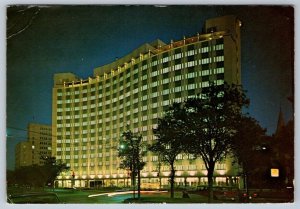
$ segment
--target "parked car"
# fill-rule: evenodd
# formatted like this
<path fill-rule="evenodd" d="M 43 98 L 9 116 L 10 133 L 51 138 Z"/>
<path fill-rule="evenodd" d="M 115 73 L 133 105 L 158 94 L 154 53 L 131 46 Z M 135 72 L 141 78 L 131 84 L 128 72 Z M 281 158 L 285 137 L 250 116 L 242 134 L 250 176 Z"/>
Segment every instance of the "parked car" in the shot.
<path fill-rule="evenodd" d="M 50 204 L 48 203 L 56 204 L 61 203 L 58 197 L 55 193 L 46 193 L 42 192 L 44 193 L 32 193 L 20 194 L 8 195 L 7 199 L 8 203 L 17 204 L 41 204 L 45 203 Z"/>
<path fill-rule="evenodd" d="M 253 190 L 249 190 L 247 195 L 247 191 L 243 190 L 241 190 L 240 193 L 240 201 L 243 202 L 248 202 L 255 198 L 257 198 L 259 196 L 257 191 Z"/>

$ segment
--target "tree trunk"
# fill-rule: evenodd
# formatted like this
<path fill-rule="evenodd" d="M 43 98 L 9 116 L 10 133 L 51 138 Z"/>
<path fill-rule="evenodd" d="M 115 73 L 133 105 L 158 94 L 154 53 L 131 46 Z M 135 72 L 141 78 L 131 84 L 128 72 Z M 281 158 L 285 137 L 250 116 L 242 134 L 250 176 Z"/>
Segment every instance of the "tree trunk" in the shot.
<path fill-rule="evenodd" d="M 133 197 L 135 200 L 135 172 L 133 169 L 132 174 L 132 184 L 131 182 L 133 189 Z"/>
<path fill-rule="evenodd" d="M 175 163 L 171 164 L 171 169 L 170 180 L 171 192 L 170 190 L 171 194 L 171 198 L 174 198 L 174 185 L 175 173 L 174 164 Z"/>
<path fill-rule="evenodd" d="M 140 188 L 141 184 L 141 179 L 140 174 L 140 170 L 138 170 L 138 199 L 140 199 L 141 191 L 141 186 Z"/>
<path fill-rule="evenodd" d="M 214 167 L 214 163 L 210 163 L 208 170 L 207 176 L 208 180 L 208 189 L 209 193 L 208 198 L 208 202 L 211 203 L 213 202 L 213 177 Z"/>

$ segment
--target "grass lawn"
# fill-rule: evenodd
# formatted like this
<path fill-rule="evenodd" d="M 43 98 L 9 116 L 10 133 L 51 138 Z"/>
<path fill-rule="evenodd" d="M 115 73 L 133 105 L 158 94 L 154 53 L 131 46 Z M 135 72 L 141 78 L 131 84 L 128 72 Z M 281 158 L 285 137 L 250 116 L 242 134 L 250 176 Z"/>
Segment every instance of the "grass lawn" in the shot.
<path fill-rule="evenodd" d="M 206 203 L 208 202 L 208 198 L 205 196 L 198 195 L 194 194 L 189 194 L 189 198 L 182 198 L 182 193 L 180 192 L 175 192 L 174 198 L 170 198 L 170 193 L 168 192 L 169 193 L 147 195 L 141 195 L 140 201 L 136 199 L 130 198 L 126 200 L 125 199 L 125 203 L 172 203 Z M 213 201 L 216 202 L 217 204 L 217 201 Z"/>
<path fill-rule="evenodd" d="M 205 196 L 197 194 L 189 194 L 189 198 L 182 198 L 182 192 L 180 191 L 175 192 L 175 197 L 170 199 L 170 192 L 155 193 L 147 192 L 143 192 L 139 200 L 133 198 L 132 193 L 128 194 L 117 194 L 113 196 L 108 196 L 107 194 L 98 196 L 98 194 L 113 192 L 117 191 L 114 187 L 113 189 L 89 190 L 83 190 L 79 189 L 75 190 L 71 189 L 46 189 L 41 190 L 31 189 L 26 191 L 22 191 L 21 193 L 36 192 L 51 192 L 56 193 L 61 203 L 72 204 L 119 204 L 134 203 L 138 204 L 149 203 L 167 204 L 180 203 L 207 203 L 209 199 Z M 97 196 L 90 197 L 88 196 L 93 194 L 97 194 Z M 221 201 L 214 200 L 214 203 L 220 203 Z M 12 189 L 10 189 L 10 193 L 16 193 Z M 137 198 L 137 191 L 136 196 Z"/>

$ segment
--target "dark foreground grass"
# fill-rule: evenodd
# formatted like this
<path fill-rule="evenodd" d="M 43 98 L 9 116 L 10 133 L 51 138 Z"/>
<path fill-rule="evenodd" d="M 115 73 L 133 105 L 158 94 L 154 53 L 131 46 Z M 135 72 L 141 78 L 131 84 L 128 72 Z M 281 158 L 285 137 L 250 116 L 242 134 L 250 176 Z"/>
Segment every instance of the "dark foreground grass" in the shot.
<path fill-rule="evenodd" d="M 125 200 L 124 203 L 155 203 L 166 204 L 183 203 L 187 204 L 192 203 L 206 203 L 208 202 L 208 198 L 205 196 L 197 195 L 193 194 L 189 194 L 189 198 L 183 198 L 181 192 L 175 192 L 175 194 L 174 198 L 170 198 L 170 194 L 169 192 L 167 193 L 151 195 L 146 195 L 148 196 L 142 195 L 140 199 L 134 198 L 136 199 L 130 198 Z"/>
<path fill-rule="evenodd" d="M 145 203 L 145 204 L 149 203 L 158 204 L 174 204 L 187 203 L 185 204 L 194 203 L 208 203 L 208 197 L 196 194 L 189 194 L 189 198 L 182 198 L 182 192 L 180 191 L 175 192 L 175 197 L 170 199 L 170 192 L 156 193 L 145 193 L 141 194 L 141 198 L 138 200 L 133 198 L 133 194 L 123 194 L 113 196 L 103 195 L 93 197 L 89 197 L 89 195 L 94 194 L 98 194 L 117 191 L 114 189 L 88 190 L 82 190 L 78 189 L 74 190 L 70 189 L 32 189 L 26 191 L 22 191 L 21 193 L 37 192 L 37 193 L 42 192 L 51 192 L 57 194 L 58 197 L 61 203 L 70 204 L 124 204 L 128 203 L 141 204 Z M 17 190 L 13 192 L 11 188 L 9 193 L 16 193 Z M 20 193 L 20 190 L 17 192 Z"/>

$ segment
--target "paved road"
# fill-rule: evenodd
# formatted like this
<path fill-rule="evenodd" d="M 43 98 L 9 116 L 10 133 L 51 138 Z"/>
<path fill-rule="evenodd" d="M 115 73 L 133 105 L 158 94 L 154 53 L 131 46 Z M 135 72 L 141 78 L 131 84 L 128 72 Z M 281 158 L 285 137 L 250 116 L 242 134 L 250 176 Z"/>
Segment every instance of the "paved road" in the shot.
<path fill-rule="evenodd" d="M 95 202 L 100 203 L 113 203 L 117 204 L 119 203 L 123 203 L 124 200 L 130 198 L 132 198 L 132 194 L 125 194 L 121 195 L 111 196 L 104 195 L 102 196 L 88 197 L 94 200 Z"/>

